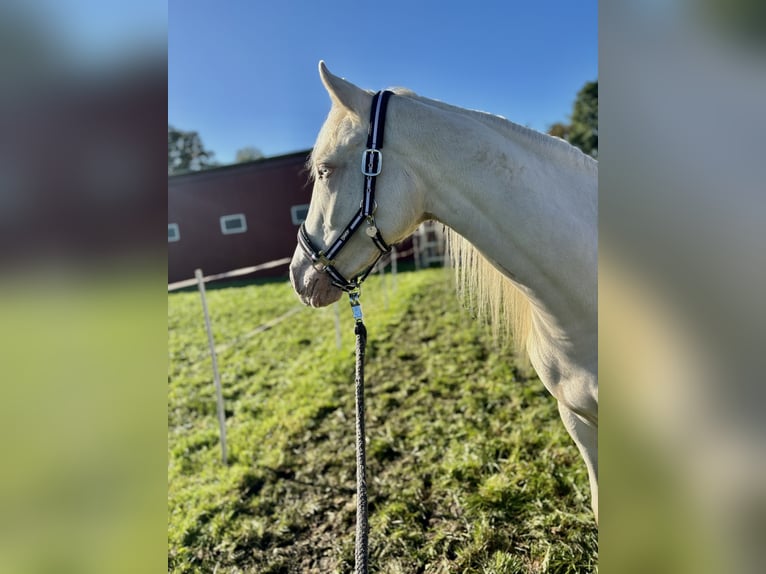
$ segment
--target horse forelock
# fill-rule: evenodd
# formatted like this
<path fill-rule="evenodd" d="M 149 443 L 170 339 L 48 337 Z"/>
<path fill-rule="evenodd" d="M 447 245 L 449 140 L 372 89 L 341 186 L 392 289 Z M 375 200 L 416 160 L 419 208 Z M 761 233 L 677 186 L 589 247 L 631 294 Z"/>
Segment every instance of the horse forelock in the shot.
<path fill-rule="evenodd" d="M 367 124 L 368 118 L 337 105 L 333 105 L 319 132 L 306 166 L 313 178 L 316 174 L 315 167 L 322 161 L 336 162 L 341 159 L 344 153 L 352 154 L 361 151 L 367 132 Z M 406 97 L 418 97 L 416 93 L 406 88 L 400 87 L 387 88 L 396 95 Z M 374 94 L 368 90 L 371 100 Z"/>
<path fill-rule="evenodd" d="M 328 116 L 320 130 L 306 164 L 312 179 L 316 177 L 317 166 L 322 163 L 337 164 L 347 157 L 355 153 L 360 153 L 366 136 L 366 128 L 358 115 L 343 109 L 333 106 Z"/>

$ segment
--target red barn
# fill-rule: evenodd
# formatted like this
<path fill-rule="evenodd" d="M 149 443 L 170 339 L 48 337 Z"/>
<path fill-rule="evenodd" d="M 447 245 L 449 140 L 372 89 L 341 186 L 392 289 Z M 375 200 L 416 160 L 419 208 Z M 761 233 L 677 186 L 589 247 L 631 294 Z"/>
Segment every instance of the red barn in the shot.
<path fill-rule="evenodd" d="M 200 268 L 205 275 L 213 275 L 291 257 L 296 246 L 297 231 L 308 210 L 312 188 L 305 165 L 311 150 L 168 177 L 168 282 L 173 283 L 193 278 L 195 269 Z M 415 235 L 418 255 L 415 265 L 423 267 L 443 260 L 443 239 L 437 225 L 423 224 Z M 288 273 L 287 263 L 254 273 L 249 277 L 286 277 Z M 400 260 L 412 261 L 413 243 L 409 238 L 398 245 Z"/>
<path fill-rule="evenodd" d="M 305 165 L 310 149 L 286 155 L 168 177 L 168 281 L 173 282 L 193 278 L 195 268 L 201 268 L 205 276 L 255 265 L 291 256 L 295 248 L 298 227 L 305 217 L 311 195 L 311 187 Z M 256 276 L 287 276 L 287 264 L 260 272 Z"/>

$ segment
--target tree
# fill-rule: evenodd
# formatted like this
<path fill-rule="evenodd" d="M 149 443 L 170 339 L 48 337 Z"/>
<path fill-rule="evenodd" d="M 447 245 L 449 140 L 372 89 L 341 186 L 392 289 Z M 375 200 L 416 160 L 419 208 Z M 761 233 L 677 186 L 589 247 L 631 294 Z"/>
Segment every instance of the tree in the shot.
<path fill-rule="evenodd" d="M 598 157 L 598 81 L 586 83 L 576 96 L 569 124 L 557 123 L 550 126 L 548 133 L 566 140 L 578 147 L 583 151 L 595 157 Z"/>
<path fill-rule="evenodd" d="M 712 31 L 722 33 L 726 40 L 733 41 L 746 47 L 762 50 L 766 45 L 766 3 L 750 0 L 704 0 L 695 5 L 699 14 Z"/>
<path fill-rule="evenodd" d="M 179 130 L 168 124 L 168 174 L 177 174 L 206 169 L 218 165 L 213 159 L 215 153 L 205 149 L 198 133 L 193 131 L 187 132 Z"/>
<path fill-rule="evenodd" d="M 257 148 L 252 146 L 248 146 L 237 150 L 235 159 L 235 163 L 241 163 L 255 160 L 260 159 L 264 157 L 263 153 Z"/>
<path fill-rule="evenodd" d="M 570 129 L 569 125 L 558 122 L 550 126 L 548 133 L 553 136 L 558 137 L 565 140 L 568 140 Z"/>

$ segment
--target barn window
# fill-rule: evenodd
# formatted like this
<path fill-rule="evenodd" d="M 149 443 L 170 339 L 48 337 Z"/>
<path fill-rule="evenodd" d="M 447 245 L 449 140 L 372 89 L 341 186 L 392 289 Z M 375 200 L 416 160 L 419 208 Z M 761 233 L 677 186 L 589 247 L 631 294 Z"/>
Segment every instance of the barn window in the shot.
<path fill-rule="evenodd" d="M 220 219 L 221 232 L 225 235 L 243 233 L 247 231 L 247 226 L 245 216 L 244 214 L 231 214 L 229 215 L 221 216 Z"/>
<path fill-rule="evenodd" d="M 180 234 L 179 227 L 177 223 L 168 223 L 168 242 L 176 242 L 180 240 Z"/>
<path fill-rule="evenodd" d="M 292 221 L 294 225 L 299 225 L 303 223 L 306 219 L 309 207 L 309 204 L 303 204 L 301 205 L 295 205 L 291 207 L 291 213 Z"/>

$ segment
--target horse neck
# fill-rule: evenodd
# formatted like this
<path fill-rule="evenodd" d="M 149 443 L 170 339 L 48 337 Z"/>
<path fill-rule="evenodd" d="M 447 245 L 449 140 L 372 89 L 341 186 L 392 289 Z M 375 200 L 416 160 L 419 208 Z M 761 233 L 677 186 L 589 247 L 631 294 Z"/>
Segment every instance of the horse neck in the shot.
<path fill-rule="evenodd" d="M 390 124 L 403 132 L 398 141 L 409 142 L 410 149 L 403 150 L 426 191 L 423 199 L 426 215 L 449 226 L 469 241 L 505 275 L 521 286 L 539 313 L 539 320 L 549 325 L 555 337 L 571 338 L 573 329 L 595 329 L 597 249 L 596 225 L 597 195 L 595 161 L 565 143 L 517 125 L 497 116 L 465 110 L 417 97 L 402 97 L 401 117 Z"/>

